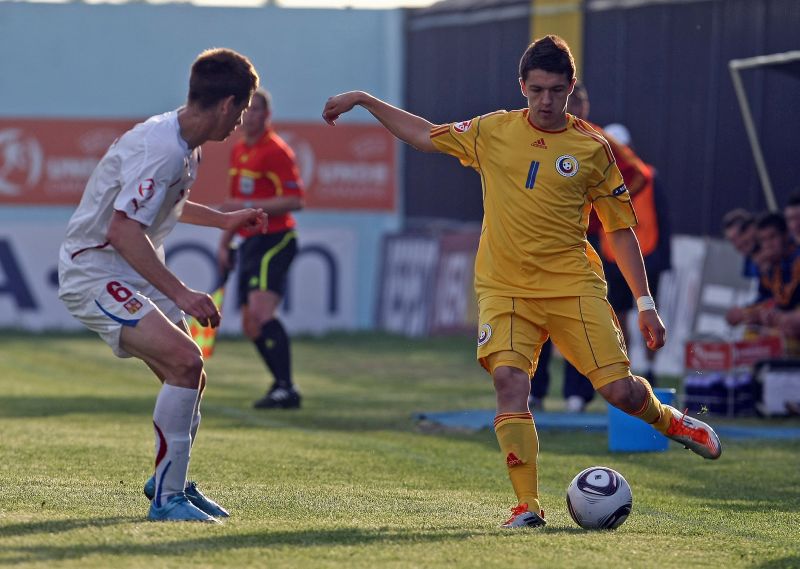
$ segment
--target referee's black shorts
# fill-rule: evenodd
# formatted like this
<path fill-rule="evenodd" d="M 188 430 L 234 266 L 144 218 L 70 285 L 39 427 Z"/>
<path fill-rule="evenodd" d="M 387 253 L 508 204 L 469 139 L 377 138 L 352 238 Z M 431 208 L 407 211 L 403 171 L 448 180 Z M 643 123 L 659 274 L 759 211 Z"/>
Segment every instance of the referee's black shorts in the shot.
<path fill-rule="evenodd" d="M 249 292 L 255 290 L 270 290 L 283 298 L 286 290 L 288 271 L 297 253 L 297 239 L 295 229 L 280 232 L 251 236 L 242 243 L 238 251 L 238 261 L 239 265 L 237 290 L 239 307 L 246 304 Z"/>

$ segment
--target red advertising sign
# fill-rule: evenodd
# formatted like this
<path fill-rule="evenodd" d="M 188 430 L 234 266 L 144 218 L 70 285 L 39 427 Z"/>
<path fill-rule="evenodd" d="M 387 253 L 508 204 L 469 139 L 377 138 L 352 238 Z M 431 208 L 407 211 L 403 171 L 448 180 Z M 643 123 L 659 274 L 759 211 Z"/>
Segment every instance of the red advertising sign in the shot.
<path fill-rule="evenodd" d="M 91 172 L 110 144 L 138 121 L 131 120 L 51 119 L 0 119 L 0 205 L 77 205 Z M 274 125 L 277 131 L 295 151 L 307 191 L 306 207 L 313 209 L 332 209 L 394 211 L 396 207 L 396 172 L 394 138 L 378 125 L 340 125 L 333 127 L 321 123 L 281 123 Z M 192 201 L 216 205 L 226 198 L 228 182 L 228 159 L 235 135 L 223 143 L 210 142 L 203 146 L 203 158 L 198 179 L 192 190 Z"/>
<path fill-rule="evenodd" d="M 710 341 L 690 341 L 686 343 L 685 360 L 687 370 L 720 371 L 727 371 L 738 368 L 750 367 L 762 360 L 778 358 L 783 356 L 784 350 L 781 338 L 777 336 L 763 336 L 756 338 L 732 342 Z"/>
<path fill-rule="evenodd" d="M 784 356 L 783 342 L 779 336 L 763 336 L 755 339 L 738 341 L 733 343 L 733 356 L 732 363 L 733 367 L 749 367 L 762 360 L 773 359 Z"/>
<path fill-rule="evenodd" d="M 687 370 L 720 371 L 726 371 L 730 369 L 732 360 L 732 347 L 730 343 L 724 342 L 690 341 L 686 343 L 685 352 L 685 361 Z"/>
<path fill-rule="evenodd" d="M 99 159 L 118 136 L 134 124 L 134 120 L 64 120 L 54 119 L 38 120 L 16 119 L 11 120 L 3 119 L 0 123 L 0 205 L 18 204 L 23 205 L 43 204 L 52 205 L 77 204 L 87 181 Z"/>

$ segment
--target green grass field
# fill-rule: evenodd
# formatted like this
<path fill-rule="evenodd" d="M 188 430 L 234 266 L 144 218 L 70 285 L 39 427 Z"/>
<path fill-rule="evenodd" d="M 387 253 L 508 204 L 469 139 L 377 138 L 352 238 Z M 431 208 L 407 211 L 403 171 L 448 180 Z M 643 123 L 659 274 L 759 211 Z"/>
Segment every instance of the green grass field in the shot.
<path fill-rule="evenodd" d="M 233 515 L 223 526 L 152 523 L 145 521 L 148 504 L 140 491 L 153 461 L 152 409 L 158 386 L 141 362 L 117 360 L 100 340 L 92 336 L 32 336 L 5 334 L 0 337 L 0 564 L 18 567 L 148 567 L 370 567 L 592 567 L 726 567 L 800 567 L 800 442 L 727 441 L 720 461 L 705 461 L 674 444 L 666 454 L 608 454 L 605 435 L 577 432 L 541 433 L 540 486 L 549 524 L 545 529 L 509 531 L 497 528 L 515 502 L 493 432 L 420 432 L 411 417 L 414 412 L 493 407 L 493 394 L 487 377 L 473 360 L 473 340 L 458 338 L 419 341 L 369 334 L 298 340 L 294 352 L 296 377 L 305 397 L 302 411 L 255 411 L 250 405 L 267 387 L 265 376 L 250 344 L 223 338 L 207 366 L 209 378 L 200 433 L 194 449 L 191 474 L 208 494 L 230 509 Z M 626 523 L 615 532 L 588 532 L 575 527 L 566 510 L 563 491 L 577 471 L 600 463 L 621 471 L 634 489 L 634 510 Z"/>

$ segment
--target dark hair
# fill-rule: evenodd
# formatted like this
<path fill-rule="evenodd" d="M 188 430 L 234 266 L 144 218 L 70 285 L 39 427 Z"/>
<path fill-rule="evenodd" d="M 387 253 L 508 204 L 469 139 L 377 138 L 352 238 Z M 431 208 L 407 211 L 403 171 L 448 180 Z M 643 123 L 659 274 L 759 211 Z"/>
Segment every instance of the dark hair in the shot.
<path fill-rule="evenodd" d="M 775 228 L 780 233 L 785 235 L 788 231 L 785 218 L 782 213 L 768 211 L 761 214 L 757 217 L 756 224 L 757 229 L 760 230 L 770 228 Z"/>
<path fill-rule="evenodd" d="M 792 206 L 800 206 L 800 187 L 791 193 L 786 204 L 787 207 Z"/>
<path fill-rule="evenodd" d="M 195 60 L 191 69 L 190 83 L 188 99 L 190 103 L 196 103 L 202 108 L 208 108 L 229 96 L 233 96 L 235 104 L 240 105 L 248 101 L 259 84 L 259 77 L 250 61 L 244 56 L 232 50 L 224 48 L 215 48 L 203 51 Z"/>
<path fill-rule="evenodd" d="M 730 211 L 725 214 L 722 219 L 722 226 L 723 230 L 727 230 L 733 227 L 736 227 L 741 229 L 745 229 L 754 223 L 754 215 L 746 210 L 741 208 L 737 208 Z"/>
<path fill-rule="evenodd" d="M 262 87 L 258 87 L 253 94 L 253 99 L 260 98 L 264 104 L 265 110 L 268 114 L 270 112 L 272 104 L 271 94 L 267 90 Z"/>
<path fill-rule="evenodd" d="M 519 76 L 525 82 L 529 71 L 537 69 L 552 73 L 562 73 L 566 75 L 568 82 L 575 78 L 575 66 L 574 59 L 566 42 L 558 36 L 552 34 L 536 40 L 528 46 L 521 58 L 519 66 Z"/>

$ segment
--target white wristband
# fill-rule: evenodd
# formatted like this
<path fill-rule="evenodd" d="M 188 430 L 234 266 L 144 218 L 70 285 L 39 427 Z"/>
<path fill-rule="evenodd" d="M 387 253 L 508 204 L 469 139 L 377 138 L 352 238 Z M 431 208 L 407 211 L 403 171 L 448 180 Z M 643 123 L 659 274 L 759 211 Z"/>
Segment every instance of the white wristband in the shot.
<path fill-rule="evenodd" d="M 649 310 L 655 310 L 656 306 L 654 300 L 651 296 L 642 296 L 637 299 L 637 303 L 638 311 L 641 312 Z"/>

